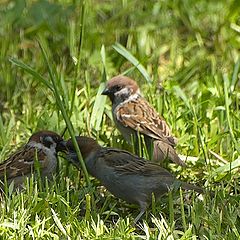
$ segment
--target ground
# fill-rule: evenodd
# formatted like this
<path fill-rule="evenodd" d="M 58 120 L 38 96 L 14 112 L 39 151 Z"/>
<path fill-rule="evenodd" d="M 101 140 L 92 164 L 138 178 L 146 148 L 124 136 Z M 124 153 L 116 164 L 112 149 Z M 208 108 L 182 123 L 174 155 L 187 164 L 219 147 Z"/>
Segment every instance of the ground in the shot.
<path fill-rule="evenodd" d="M 22 0 L 12 1 L 5 0 L 0 3 L 1 27 L 0 50 L 0 160 L 2 161 L 14 150 L 28 139 L 32 132 L 42 129 L 49 129 L 63 134 L 67 140 L 71 134 L 93 136 L 102 145 L 132 150 L 116 129 L 112 120 L 110 101 L 100 94 L 107 80 L 116 74 L 125 74 L 135 79 L 138 83 L 144 96 L 167 121 L 178 140 L 177 150 L 179 154 L 189 156 L 186 169 L 169 164 L 167 168 L 180 179 L 202 186 L 209 190 L 204 196 L 198 196 L 194 193 L 177 192 L 164 196 L 158 202 L 154 202 L 137 227 L 130 224 L 138 212 L 137 208 L 115 198 L 103 189 L 97 180 L 90 178 L 91 182 L 90 187 L 86 182 L 84 175 L 68 163 L 63 156 L 59 158 L 59 170 L 52 182 L 42 183 L 43 187 L 39 188 L 39 182 L 30 179 L 26 184 L 26 191 L 14 192 L 11 185 L 2 196 L 0 206 L 0 239 L 179 239 L 240 239 L 239 175 L 240 155 L 240 88 L 239 80 L 240 62 L 239 54 L 240 38 L 240 6 L 237 0 L 206 1 L 202 0 L 192 1 L 165 0 L 159 1 L 127 0 L 105 1 L 90 0 L 74 1 L 63 0 L 55 1 L 26 1 Z M 67 122 L 68 130 L 64 133 Z"/>

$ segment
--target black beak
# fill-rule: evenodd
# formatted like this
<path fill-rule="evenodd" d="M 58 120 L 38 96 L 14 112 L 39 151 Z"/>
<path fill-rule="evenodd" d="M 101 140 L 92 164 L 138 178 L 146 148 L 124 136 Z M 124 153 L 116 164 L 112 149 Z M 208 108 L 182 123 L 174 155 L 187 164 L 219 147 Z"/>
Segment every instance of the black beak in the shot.
<path fill-rule="evenodd" d="M 107 88 L 105 88 L 103 92 L 102 91 L 101 95 L 110 95 L 111 93 L 111 91 Z"/>
<path fill-rule="evenodd" d="M 59 151 L 62 152 L 67 152 L 66 141 L 63 140 L 59 142 L 56 147 L 56 151 L 59 152 Z"/>

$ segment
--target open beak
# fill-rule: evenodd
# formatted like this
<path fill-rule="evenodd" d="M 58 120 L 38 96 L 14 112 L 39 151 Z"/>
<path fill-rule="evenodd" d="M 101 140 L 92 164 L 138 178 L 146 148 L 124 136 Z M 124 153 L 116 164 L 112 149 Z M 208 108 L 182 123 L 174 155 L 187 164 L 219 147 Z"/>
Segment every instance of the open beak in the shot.
<path fill-rule="evenodd" d="M 107 88 L 105 88 L 101 94 L 102 95 L 109 95 L 111 93 L 109 89 Z"/>

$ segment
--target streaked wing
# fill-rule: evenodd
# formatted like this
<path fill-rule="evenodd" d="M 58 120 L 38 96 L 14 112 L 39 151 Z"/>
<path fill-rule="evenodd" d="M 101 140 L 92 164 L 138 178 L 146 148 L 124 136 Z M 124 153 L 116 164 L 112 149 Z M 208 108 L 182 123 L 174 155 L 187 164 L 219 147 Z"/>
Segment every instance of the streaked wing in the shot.
<path fill-rule="evenodd" d="M 152 138 L 157 139 L 163 141 L 172 146 L 175 146 L 175 140 L 171 133 L 170 129 L 167 124 L 165 120 L 161 118 L 155 110 L 150 105 L 145 99 L 141 98 L 139 102 L 139 99 L 133 100 L 124 104 L 124 105 L 119 108 L 116 116 L 117 120 L 122 123 L 126 127 L 131 128 L 139 132 Z"/>
<path fill-rule="evenodd" d="M 33 171 L 34 165 L 34 160 L 37 153 L 38 159 L 38 160 L 41 164 L 42 167 L 44 167 L 44 163 L 47 161 L 44 161 L 46 157 L 44 153 L 41 149 L 37 149 L 31 146 L 26 145 L 24 146 L 18 150 L 6 160 L 2 163 L 0 165 L 0 179 L 4 179 L 4 175 L 6 174 L 7 178 L 13 178 L 19 176 L 27 175 L 29 174 Z"/>
<path fill-rule="evenodd" d="M 168 171 L 161 167 L 157 164 L 149 162 L 144 159 L 134 155 L 126 151 L 108 148 L 104 148 L 106 149 L 103 149 L 98 157 L 102 159 L 108 166 L 114 168 L 114 171 L 120 174 L 129 175 L 133 174 L 137 174 L 147 176 L 152 176 L 156 175 L 158 176 L 171 177 L 172 179 L 172 176 Z"/>

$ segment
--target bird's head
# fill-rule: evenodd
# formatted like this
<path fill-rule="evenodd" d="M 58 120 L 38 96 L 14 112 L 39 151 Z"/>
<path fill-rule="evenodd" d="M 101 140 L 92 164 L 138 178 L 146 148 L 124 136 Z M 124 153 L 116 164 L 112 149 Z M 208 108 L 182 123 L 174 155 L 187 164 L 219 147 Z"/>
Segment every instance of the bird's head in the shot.
<path fill-rule="evenodd" d="M 97 142 L 97 141 L 92 138 L 88 137 L 78 136 L 76 138 L 77 143 L 82 155 L 83 159 L 87 158 L 90 154 L 100 148 L 100 146 Z M 69 156 L 70 157 L 74 155 L 76 159 L 76 152 L 72 139 L 69 139 L 66 144 L 67 151 Z"/>
<path fill-rule="evenodd" d="M 66 144 L 62 137 L 58 134 L 54 132 L 46 130 L 42 130 L 44 131 L 39 131 L 33 134 L 30 138 L 28 142 L 34 142 L 43 144 L 45 147 L 50 148 L 55 148 L 56 152 L 62 151 L 66 150 Z"/>
<path fill-rule="evenodd" d="M 106 87 L 102 93 L 102 95 L 107 95 L 113 103 L 117 103 L 125 101 L 125 100 L 130 98 L 132 96 L 136 96 L 140 94 L 140 91 L 138 86 L 136 82 L 133 80 L 125 76 L 119 75 L 112 78 L 112 79 L 108 81 Z"/>

